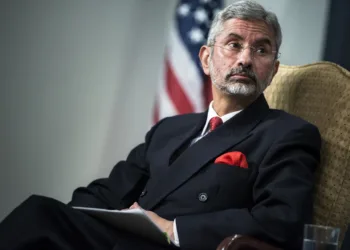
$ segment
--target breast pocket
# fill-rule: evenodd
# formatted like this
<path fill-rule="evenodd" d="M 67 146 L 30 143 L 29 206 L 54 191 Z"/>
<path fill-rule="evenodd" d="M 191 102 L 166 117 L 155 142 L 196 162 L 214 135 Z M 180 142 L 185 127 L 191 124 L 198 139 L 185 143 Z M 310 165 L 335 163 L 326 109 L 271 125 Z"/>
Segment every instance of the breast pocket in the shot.
<path fill-rule="evenodd" d="M 238 166 L 223 164 L 213 164 L 212 167 L 215 168 L 216 179 L 219 184 L 218 199 L 221 204 L 225 207 L 238 207 L 245 206 L 252 196 L 251 192 L 252 188 L 249 182 L 249 178 L 251 173 L 251 169 L 242 168 Z"/>

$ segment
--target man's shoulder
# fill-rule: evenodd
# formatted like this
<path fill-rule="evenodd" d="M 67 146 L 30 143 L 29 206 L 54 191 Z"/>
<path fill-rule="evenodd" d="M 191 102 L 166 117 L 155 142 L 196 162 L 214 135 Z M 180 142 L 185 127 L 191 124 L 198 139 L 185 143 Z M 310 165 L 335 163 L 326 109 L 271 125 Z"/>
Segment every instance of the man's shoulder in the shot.
<path fill-rule="evenodd" d="M 314 131 L 317 133 L 319 133 L 317 126 L 309 121 L 306 120 L 298 116 L 294 115 L 282 110 L 275 109 L 271 109 L 271 113 L 267 116 L 266 121 L 273 120 L 275 124 L 276 127 L 283 128 L 278 130 L 281 131 L 288 132 L 288 130 L 294 130 L 294 129 L 298 130 L 301 128 Z"/>
<path fill-rule="evenodd" d="M 275 109 L 269 109 L 271 110 L 270 117 L 278 118 L 280 120 L 286 122 L 290 122 L 298 124 L 309 124 L 315 126 L 315 125 L 308 121 L 298 116 L 287 112 L 283 110 Z"/>
<path fill-rule="evenodd" d="M 154 125 L 152 129 L 155 135 L 157 135 L 163 137 L 168 137 L 175 136 L 179 134 L 185 133 L 190 130 L 194 127 L 196 127 L 201 123 L 205 123 L 206 116 L 206 112 L 201 112 L 203 113 L 193 113 L 178 115 L 173 116 L 164 118 Z"/>
<path fill-rule="evenodd" d="M 196 122 L 204 116 L 208 112 L 204 111 L 206 112 L 198 113 L 191 113 L 178 115 L 167 117 L 161 120 L 160 122 L 164 125 L 172 124 L 173 125 L 184 123 L 187 123 Z"/>

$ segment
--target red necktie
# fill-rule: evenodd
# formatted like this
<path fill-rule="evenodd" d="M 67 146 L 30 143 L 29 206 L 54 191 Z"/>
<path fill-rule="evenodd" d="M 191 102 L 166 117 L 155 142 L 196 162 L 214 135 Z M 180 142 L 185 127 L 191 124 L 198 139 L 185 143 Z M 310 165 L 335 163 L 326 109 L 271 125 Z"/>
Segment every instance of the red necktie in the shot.
<path fill-rule="evenodd" d="M 213 131 L 215 129 L 221 125 L 223 124 L 223 122 L 221 118 L 217 116 L 216 117 L 212 117 L 209 122 L 209 128 L 210 126 L 209 132 Z"/>

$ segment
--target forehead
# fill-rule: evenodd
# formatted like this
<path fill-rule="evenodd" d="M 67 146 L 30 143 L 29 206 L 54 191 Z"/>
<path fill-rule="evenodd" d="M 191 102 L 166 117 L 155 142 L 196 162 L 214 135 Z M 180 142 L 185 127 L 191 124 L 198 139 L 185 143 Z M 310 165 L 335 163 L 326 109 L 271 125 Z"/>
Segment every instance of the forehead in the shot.
<path fill-rule="evenodd" d="M 274 43 L 274 33 L 271 27 L 268 26 L 264 21 L 258 20 L 245 20 L 234 18 L 235 19 L 230 19 L 224 22 L 222 32 L 218 35 L 217 39 L 225 39 L 231 35 L 229 34 L 237 34 L 245 40 L 251 41 L 249 40 L 263 39 L 261 38 L 267 39 Z"/>

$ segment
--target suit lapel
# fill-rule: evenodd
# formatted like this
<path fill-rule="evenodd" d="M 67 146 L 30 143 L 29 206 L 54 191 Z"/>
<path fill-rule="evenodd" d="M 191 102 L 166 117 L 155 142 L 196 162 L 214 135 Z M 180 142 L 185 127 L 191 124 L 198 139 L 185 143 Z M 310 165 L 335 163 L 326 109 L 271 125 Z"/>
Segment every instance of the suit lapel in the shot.
<path fill-rule="evenodd" d="M 172 164 L 176 159 L 186 148 L 194 137 L 200 134 L 204 124 L 207 116 L 207 112 L 202 112 L 204 113 L 197 114 L 194 119 L 183 125 L 179 128 L 179 124 L 176 124 L 176 132 L 180 134 L 171 138 L 166 146 L 159 153 L 159 157 L 160 155 L 159 161 L 160 165 L 164 166 L 168 166 Z M 166 171 L 166 167 L 164 170 Z"/>
<path fill-rule="evenodd" d="M 155 182 L 151 182 L 147 188 L 147 189 L 149 194 L 155 192 L 149 192 L 151 190 L 157 190 L 158 184 L 161 179 L 166 175 L 170 168 L 166 166 L 171 166 L 173 162 L 177 159 L 190 143 L 193 139 L 201 133 L 207 117 L 207 110 L 206 112 L 195 114 L 194 118 L 192 114 L 191 119 L 184 124 L 175 124 L 176 130 L 177 135 L 170 138 L 168 144 L 157 153 L 157 162 L 158 166 L 156 175 L 160 178 Z M 144 204 L 148 203 L 146 200 Z M 144 205 L 145 209 L 147 207 Z"/>
<path fill-rule="evenodd" d="M 221 154 L 229 148 L 237 144 L 249 136 L 249 132 L 256 127 L 261 120 L 268 113 L 269 108 L 263 95 L 261 95 L 256 101 L 244 110 L 215 130 L 184 151 L 171 165 L 164 173 L 164 177 L 158 181 L 150 191 L 146 204 L 147 209 L 151 209 L 170 193 L 180 186 L 209 162 Z M 192 129 L 191 132 L 186 133 L 179 141 L 174 141 L 173 147 L 179 147 L 191 135 L 193 136 L 194 131 Z M 195 131 L 199 134 L 198 127 Z M 202 128 L 205 120 L 201 126 Z"/>
<path fill-rule="evenodd" d="M 194 121 L 186 125 L 184 129 L 182 130 L 185 131 L 185 132 L 170 141 L 168 147 L 164 149 L 167 151 L 169 155 L 166 156 L 167 163 L 165 164 L 170 165 L 179 157 L 183 151 L 185 151 L 190 144 L 193 139 L 200 134 L 202 130 L 206 120 L 208 111 L 198 114 L 198 117 L 194 119 Z"/>

